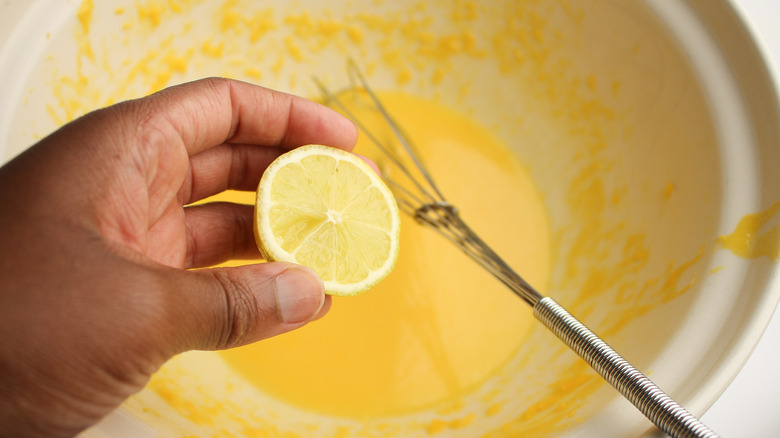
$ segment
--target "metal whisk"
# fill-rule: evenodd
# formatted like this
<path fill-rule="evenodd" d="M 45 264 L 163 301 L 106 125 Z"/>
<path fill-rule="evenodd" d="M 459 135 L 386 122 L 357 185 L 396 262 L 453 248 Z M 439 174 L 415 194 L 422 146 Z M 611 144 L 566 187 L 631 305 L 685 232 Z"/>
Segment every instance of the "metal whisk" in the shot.
<path fill-rule="evenodd" d="M 659 428 L 673 437 L 717 437 L 717 435 L 686 410 L 674 401 L 649 379 L 624 359 L 608 345 L 550 297 L 544 297 L 522 278 L 471 229 L 460 217 L 457 208 L 448 202 L 439 190 L 411 142 L 396 123 L 372 90 L 356 64 L 350 60 L 348 64 L 348 72 L 352 80 L 352 89 L 364 92 L 402 146 L 402 151 L 396 151 L 385 144 L 352 113 L 337 95 L 329 91 L 319 80 L 315 80 L 329 104 L 336 105 L 375 144 L 411 184 L 404 186 L 387 175 L 383 176 L 395 195 L 400 209 L 418 222 L 435 230 L 459 247 L 472 259 L 484 268 L 532 307 L 534 316 L 583 359 Z"/>

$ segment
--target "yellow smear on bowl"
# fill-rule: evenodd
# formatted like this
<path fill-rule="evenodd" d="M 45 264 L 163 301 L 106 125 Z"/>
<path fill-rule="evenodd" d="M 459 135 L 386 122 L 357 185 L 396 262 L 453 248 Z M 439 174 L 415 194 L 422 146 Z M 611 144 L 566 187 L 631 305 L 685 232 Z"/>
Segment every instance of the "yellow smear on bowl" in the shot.
<path fill-rule="evenodd" d="M 768 226 L 771 220 L 777 216 L 780 211 L 780 199 L 763 211 L 743 216 L 731 234 L 720 236 L 717 241 L 721 248 L 727 249 L 736 255 L 745 258 L 767 257 L 774 262 L 780 261 L 780 225 Z"/>
<path fill-rule="evenodd" d="M 94 5 L 92 0 L 84 0 L 78 9 L 77 14 L 78 19 L 84 32 L 85 33 L 89 33 L 89 30 L 92 19 L 92 14 Z"/>

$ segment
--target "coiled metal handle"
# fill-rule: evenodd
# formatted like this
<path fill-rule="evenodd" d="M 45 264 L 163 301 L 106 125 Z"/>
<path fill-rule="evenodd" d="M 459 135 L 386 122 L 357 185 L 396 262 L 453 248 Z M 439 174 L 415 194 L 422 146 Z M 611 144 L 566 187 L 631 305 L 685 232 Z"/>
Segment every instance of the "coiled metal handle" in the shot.
<path fill-rule="evenodd" d="M 544 324 L 635 406 L 660 429 L 673 437 L 690 437 L 713 438 L 718 436 L 686 410 L 675 402 L 648 378 L 636 369 L 609 346 L 551 298 L 545 297 L 535 304 L 533 310 L 535 317 Z"/>

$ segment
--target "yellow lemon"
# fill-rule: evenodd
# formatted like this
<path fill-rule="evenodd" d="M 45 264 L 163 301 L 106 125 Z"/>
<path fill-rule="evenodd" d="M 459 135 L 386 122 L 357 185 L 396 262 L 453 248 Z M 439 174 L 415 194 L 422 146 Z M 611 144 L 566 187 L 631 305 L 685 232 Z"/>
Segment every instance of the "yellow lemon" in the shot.
<path fill-rule="evenodd" d="M 395 265 L 399 249 L 400 223 L 398 208 L 393 194 L 376 173 L 363 160 L 351 153 L 335 148 L 319 145 L 307 145 L 292 150 L 278 157 L 265 171 L 258 186 L 255 208 L 255 237 L 261 252 L 267 260 L 292 262 L 310 267 L 322 278 L 327 293 L 334 295 L 354 295 L 369 289 L 389 274 Z"/>

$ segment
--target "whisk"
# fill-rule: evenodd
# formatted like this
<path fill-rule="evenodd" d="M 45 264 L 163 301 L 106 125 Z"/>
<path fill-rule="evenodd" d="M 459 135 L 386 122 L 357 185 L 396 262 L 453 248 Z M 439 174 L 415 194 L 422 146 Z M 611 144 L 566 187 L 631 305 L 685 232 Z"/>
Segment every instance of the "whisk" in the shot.
<path fill-rule="evenodd" d="M 718 437 L 715 433 L 673 400 L 657 386 L 554 300 L 539 293 L 517 273 L 496 253 L 461 219 L 457 208 L 446 200 L 417 154 L 413 145 L 393 119 L 371 88 L 355 62 L 350 60 L 347 69 L 352 82 L 352 89 L 364 92 L 402 146 L 400 153 L 387 145 L 349 110 L 337 94 L 332 93 L 320 80 L 314 79 L 328 103 L 337 107 L 375 144 L 411 184 L 403 185 L 384 174 L 385 179 L 393 191 L 400 209 L 421 224 L 431 228 L 448 239 L 524 301 L 532 307 L 534 316 L 583 359 L 659 428 L 673 437 Z"/>

